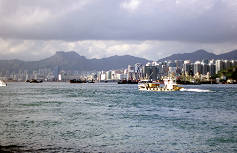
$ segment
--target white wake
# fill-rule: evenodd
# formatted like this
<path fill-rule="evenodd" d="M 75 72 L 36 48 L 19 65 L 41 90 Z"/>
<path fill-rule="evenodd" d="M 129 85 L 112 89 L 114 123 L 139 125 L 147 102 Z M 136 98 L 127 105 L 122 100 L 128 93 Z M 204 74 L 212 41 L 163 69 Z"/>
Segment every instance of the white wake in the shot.
<path fill-rule="evenodd" d="M 214 92 L 210 90 L 198 89 L 187 89 L 183 88 L 181 89 L 180 90 L 180 91 L 184 91 L 195 92 Z"/>

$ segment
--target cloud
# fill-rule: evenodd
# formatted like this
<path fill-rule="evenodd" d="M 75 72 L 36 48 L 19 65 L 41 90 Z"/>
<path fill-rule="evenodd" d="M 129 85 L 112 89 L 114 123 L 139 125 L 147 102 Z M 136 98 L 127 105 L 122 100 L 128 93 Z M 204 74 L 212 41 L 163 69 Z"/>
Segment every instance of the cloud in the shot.
<path fill-rule="evenodd" d="M 89 58 L 100 58 L 115 55 L 123 55 L 128 54 L 155 60 L 175 53 L 184 52 L 190 52 L 199 49 L 204 49 L 216 53 L 220 53 L 232 50 L 237 48 L 237 4 L 236 0 L 207 0 L 203 1 L 197 0 L 102 0 L 38 0 L 31 1 L 27 0 L 16 0 L 12 1 L 6 0 L 0 0 L 0 59 L 8 59 L 17 58 L 27 60 L 36 60 L 44 58 L 54 54 L 57 50 L 63 50 L 67 51 L 74 50 L 80 54 Z"/>
<path fill-rule="evenodd" d="M 235 0 L 208 0 L 204 1 L 196 0 L 108 0 L 83 0 L 77 1 L 59 0 L 53 0 L 49 1 L 45 0 L 28 2 L 28 0 L 14 1 L 0 0 L 0 13 L 0 37 L 5 38 L 25 39 L 34 40 L 62 40 L 67 41 L 90 40 L 153 40 L 176 41 L 188 41 L 209 43 L 210 42 L 221 42 L 232 41 L 236 42 L 237 38 L 237 6 Z"/>
<path fill-rule="evenodd" d="M 23 60 L 39 60 L 53 55 L 57 51 L 75 51 L 79 54 L 88 58 L 102 58 L 111 56 L 116 55 L 131 55 L 145 58 L 156 61 L 157 60 L 175 53 L 191 52 L 202 48 L 202 49 L 219 54 L 230 51 L 237 48 L 237 44 L 227 43 L 211 43 L 207 44 L 199 43 L 189 43 L 173 41 L 158 41 L 154 40 L 142 41 L 130 41 L 100 40 L 87 40 L 70 42 L 66 41 L 58 40 L 51 40 L 47 41 L 43 40 L 24 40 L 12 39 L 8 40 L 4 39 L 0 39 L 0 59 L 11 59 L 15 58 Z"/>
<path fill-rule="evenodd" d="M 122 3 L 121 2 L 121 7 L 128 10 L 129 11 L 134 11 L 139 7 L 140 3 L 140 1 L 138 0 L 129 0 L 131 1 L 126 1 Z"/>

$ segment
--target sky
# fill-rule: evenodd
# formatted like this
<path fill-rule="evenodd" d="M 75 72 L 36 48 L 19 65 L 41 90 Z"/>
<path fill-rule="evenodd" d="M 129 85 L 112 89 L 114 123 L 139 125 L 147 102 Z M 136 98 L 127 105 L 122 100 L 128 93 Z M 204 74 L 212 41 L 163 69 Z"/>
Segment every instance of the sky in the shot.
<path fill-rule="evenodd" d="M 156 60 L 177 53 L 181 53 L 192 52 L 199 49 L 204 49 L 210 52 L 217 54 L 228 52 L 237 48 L 237 0 L 32 0 L 0 0 L 0 59 L 39 60 L 51 56 L 57 51 L 75 51 L 79 54 L 88 58 L 102 58 L 117 55 L 131 55 L 146 58 L 150 60 Z"/>

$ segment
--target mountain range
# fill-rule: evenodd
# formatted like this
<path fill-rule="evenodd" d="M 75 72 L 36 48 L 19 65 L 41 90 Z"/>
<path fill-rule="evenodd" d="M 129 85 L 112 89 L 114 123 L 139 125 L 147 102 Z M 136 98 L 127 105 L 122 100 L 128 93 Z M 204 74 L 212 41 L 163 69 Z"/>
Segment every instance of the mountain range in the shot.
<path fill-rule="evenodd" d="M 105 58 L 99 59 L 88 59 L 83 56 L 81 56 L 77 53 L 75 51 L 67 52 L 62 51 L 58 51 L 52 56 L 42 60 L 36 61 L 23 61 L 15 59 L 16 60 L 0 60 L 0 73 L 13 72 L 17 72 L 20 70 L 26 70 L 30 72 L 34 70 L 43 69 L 51 69 L 52 71 L 63 70 L 80 71 L 80 72 L 108 70 L 125 68 L 129 65 L 133 65 L 137 63 L 146 64 L 149 60 L 142 58 L 131 56 L 130 55 L 118 56 L 117 55 Z M 198 50 L 191 53 L 175 54 L 157 61 L 163 62 L 161 61 L 175 60 L 188 60 L 195 61 L 205 59 L 232 59 L 237 60 L 237 49 L 230 52 L 218 55 L 208 52 L 204 50 Z"/>
<path fill-rule="evenodd" d="M 0 60 L 0 72 L 17 72 L 20 70 L 27 70 L 30 72 L 34 71 L 32 70 L 45 69 L 50 69 L 55 71 L 60 70 L 81 71 L 79 72 L 109 70 L 116 69 L 127 68 L 128 65 L 133 65 L 137 63 L 139 63 L 144 64 L 148 62 L 148 60 L 143 58 L 136 57 L 128 55 L 120 56 L 112 56 L 107 58 L 97 59 L 88 59 L 83 56 L 81 56 L 77 53 L 74 51 L 66 52 L 62 51 L 58 51 L 57 53 L 52 56 L 48 58 L 42 60 L 36 61 L 32 61 L 10 60 Z"/>
<path fill-rule="evenodd" d="M 194 62 L 194 61 L 198 61 L 199 59 L 199 61 L 203 59 L 216 59 L 214 60 L 218 59 L 235 60 L 237 60 L 237 50 L 234 50 L 227 53 L 217 55 L 212 53 L 210 53 L 204 50 L 198 50 L 196 51 L 191 53 L 175 54 L 172 55 L 159 60 L 161 62 L 171 60 L 190 60 Z"/>

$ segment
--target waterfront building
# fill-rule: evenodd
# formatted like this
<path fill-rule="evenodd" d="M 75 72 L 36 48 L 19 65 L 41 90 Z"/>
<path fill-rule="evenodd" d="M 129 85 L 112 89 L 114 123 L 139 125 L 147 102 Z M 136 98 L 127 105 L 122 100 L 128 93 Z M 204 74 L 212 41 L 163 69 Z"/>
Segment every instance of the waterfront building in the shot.
<path fill-rule="evenodd" d="M 190 60 L 185 60 L 183 65 L 183 69 L 184 73 L 190 75 L 191 73 L 191 64 Z"/>
<path fill-rule="evenodd" d="M 195 76 L 197 74 L 202 74 L 202 66 L 200 62 L 201 61 L 196 61 L 194 64 L 194 72 Z"/>
<path fill-rule="evenodd" d="M 209 67 L 208 63 L 204 62 L 202 62 L 201 65 L 202 69 L 202 73 L 200 74 L 206 75 L 209 71 Z"/>
<path fill-rule="evenodd" d="M 235 60 L 231 60 L 231 66 L 237 66 L 237 61 Z"/>
<path fill-rule="evenodd" d="M 121 72 L 117 70 L 113 70 L 112 72 L 111 70 L 111 79 L 113 80 L 117 80 L 117 74 L 121 74 Z"/>
<path fill-rule="evenodd" d="M 224 62 L 221 60 L 216 60 L 216 74 L 220 71 L 224 69 L 225 65 L 224 67 Z"/>
<path fill-rule="evenodd" d="M 97 72 L 97 79 L 96 77 L 97 81 L 99 81 L 100 83 L 101 79 L 101 72 Z"/>
<path fill-rule="evenodd" d="M 216 72 L 216 67 L 214 63 L 214 60 L 213 62 L 209 62 L 209 68 L 210 76 L 214 76 Z"/>
<path fill-rule="evenodd" d="M 136 63 L 135 66 L 135 76 L 134 80 L 139 80 L 142 76 L 143 71 L 141 70 L 143 70 L 142 67 L 143 65 L 139 63 Z"/>
<path fill-rule="evenodd" d="M 134 80 L 134 77 L 135 73 L 134 75 L 135 71 L 135 67 L 130 65 L 128 65 L 128 69 L 127 73 L 128 75 L 127 80 Z"/>
<path fill-rule="evenodd" d="M 106 80 L 112 80 L 112 72 L 111 71 L 107 71 L 106 74 Z"/>
<path fill-rule="evenodd" d="M 116 78 L 119 80 L 123 80 L 127 79 L 127 74 L 116 74 Z"/>
<path fill-rule="evenodd" d="M 58 74 L 58 81 L 62 81 L 62 75 L 60 74 Z"/>
<path fill-rule="evenodd" d="M 158 68 L 156 67 L 158 66 L 144 66 L 143 69 L 144 74 L 143 72 L 143 78 L 146 79 L 150 79 L 154 81 L 157 80 L 157 76 L 159 72 Z"/>
<path fill-rule="evenodd" d="M 102 71 L 100 75 L 100 81 L 106 81 L 106 73 L 105 73 Z"/>
<path fill-rule="evenodd" d="M 224 69 L 229 69 L 231 66 L 231 61 L 227 60 L 224 60 Z"/>
<path fill-rule="evenodd" d="M 128 65 L 128 73 L 131 73 L 135 72 L 135 67 L 130 65 Z"/>

